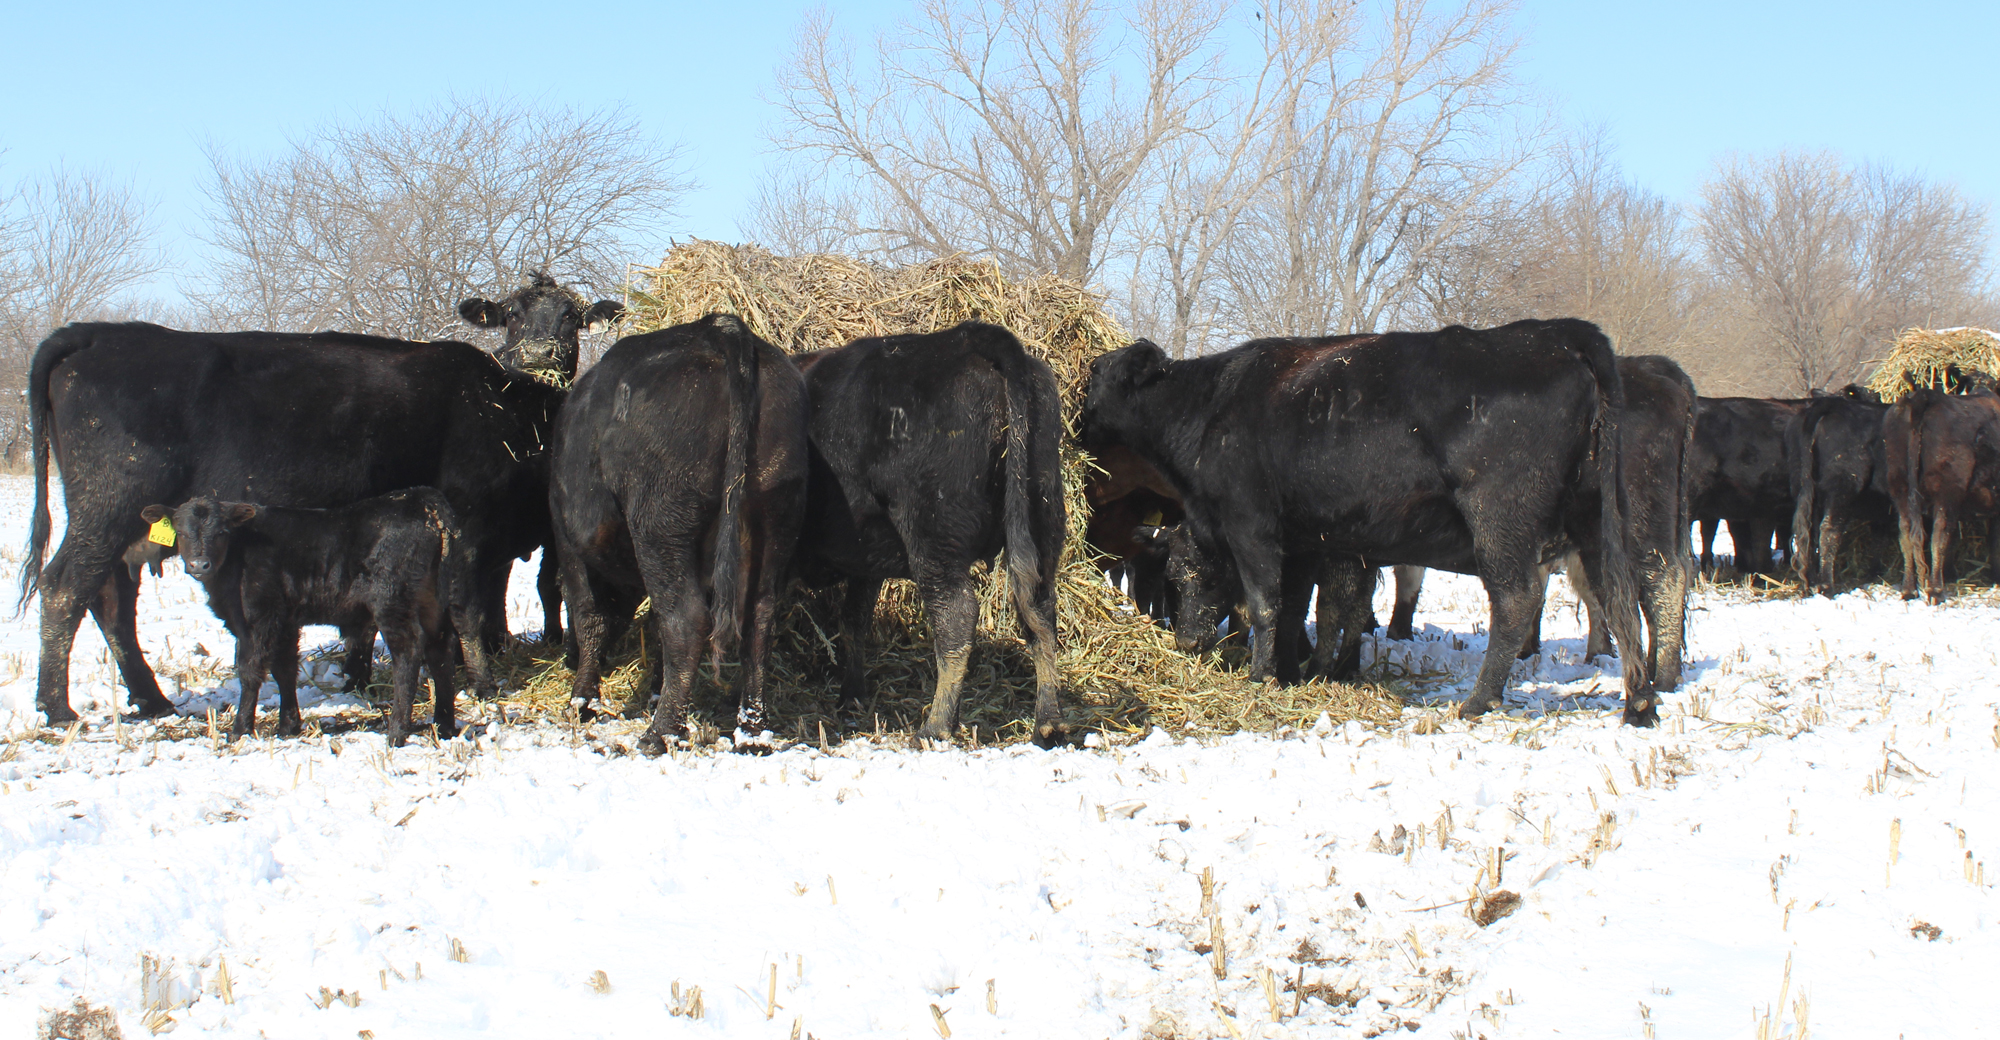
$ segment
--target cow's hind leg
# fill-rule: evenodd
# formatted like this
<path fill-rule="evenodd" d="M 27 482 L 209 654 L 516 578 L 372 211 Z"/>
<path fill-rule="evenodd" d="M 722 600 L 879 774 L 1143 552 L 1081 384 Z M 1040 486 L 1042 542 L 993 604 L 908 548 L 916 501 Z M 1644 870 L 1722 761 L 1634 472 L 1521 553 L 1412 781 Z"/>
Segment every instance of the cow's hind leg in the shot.
<path fill-rule="evenodd" d="M 978 603 L 966 566 L 949 564 L 914 567 L 933 638 L 937 671 L 934 695 L 918 734 L 922 740 L 949 741 L 958 727 L 960 704 L 978 616 Z"/>
<path fill-rule="evenodd" d="M 36 707 L 46 716 L 49 725 L 63 725 L 77 721 L 78 717 L 71 705 L 68 680 L 70 657 L 77 628 L 88 606 L 84 596 L 70 576 L 75 569 L 62 566 L 69 548 L 66 544 L 44 571 L 41 589 L 41 644 Z"/>
<path fill-rule="evenodd" d="M 709 636 L 710 620 L 703 591 L 694 576 L 696 561 L 691 553 L 676 559 L 642 560 L 641 567 L 652 602 L 651 609 L 659 644 L 659 694 L 650 726 L 639 742 L 640 751 L 653 755 L 664 753 L 672 736 L 689 734 L 689 713 L 695 680 Z"/>
<path fill-rule="evenodd" d="M 1926 527 L 1925 519 L 1920 509 L 1911 509 L 1907 500 L 1898 500 L 1897 507 L 1899 546 L 1904 566 L 1904 572 L 1901 587 L 1901 598 L 1905 600 L 1913 599 L 1918 595 L 1920 574 L 1924 571 L 1922 559 L 1925 553 L 1924 538 Z"/>
<path fill-rule="evenodd" d="M 403 747 L 411 727 L 415 696 L 424 659 L 421 634 L 412 618 L 392 621 L 382 619 L 382 633 L 391 653 L 393 695 L 387 726 L 387 739 L 391 747 Z"/>
<path fill-rule="evenodd" d="M 872 691 L 867 680 L 865 660 L 866 645 L 873 628 L 873 619 L 882 583 L 882 579 L 863 576 L 849 576 L 843 593 L 838 624 L 839 647 L 842 669 L 841 700 L 844 709 L 865 713 L 872 704 Z"/>
<path fill-rule="evenodd" d="M 1950 553 L 1954 524 L 1947 508 L 1939 507 L 1934 510 L 1931 537 L 1929 566 L 1925 584 L 1928 602 L 1934 605 L 1942 604 L 1946 598 L 1945 589 L 1950 579 L 1949 571 Z"/>
<path fill-rule="evenodd" d="M 434 697 L 433 721 L 439 739 L 448 739 L 457 735 L 456 712 L 457 679 L 452 661 L 451 644 L 454 630 L 446 623 L 439 630 L 425 633 L 423 643 L 426 667 L 429 671 Z M 468 671 L 472 667 L 468 653 Z"/>
<path fill-rule="evenodd" d="M 1540 567 L 1524 562 L 1511 567 L 1482 568 L 1481 577 L 1489 596 L 1490 606 L 1488 647 L 1472 693 L 1461 706 L 1459 713 L 1462 718 L 1474 718 L 1500 705 L 1504 689 L 1519 648 L 1523 646 L 1539 610 L 1541 597 L 1535 587 L 1541 576 Z"/>
<path fill-rule="evenodd" d="M 1034 738 L 1038 745 L 1049 748 L 1062 739 L 1066 731 L 1061 719 L 1060 677 L 1056 662 L 1057 642 L 1054 580 L 1057 563 L 1056 554 L 1048 553 L 1037 567 L 1015 567 L 1010 558 L 1008 566 L 1012 583 L 1013 605 L 1022 634 L 1027 643 L 1036 674 L 1036 692 Z"/>
<path fill-rule="evenodd" d="M 591 574 L 582 560 L 573 554 L 564 553 L 560 559 L 566 601 L 570 610 L 571 634 L 578 644 L 573 665 L 572 702 L 586 707 L 598 699 L 606 659 L 607 629 L 606 607 L 613 604 L 600 603 L 600 598 L 615 600 L 604 583 Z M 477 632 L 460 632 L 461 638 L 470 641 L 479 639 Z"/>
<path fill-rule="evenodd" d="M 171 701 L 161 693 L 156 676 L 146 662 L 139 646 L 136 628 L 136 606 L 138 579 L 126 568 L 113 566 L 90 609 L 125 684 L 133 707 L 140 717 L 172 716 L 176 711 Z"/>
<path fill-rule="evenodd" d="M 1688 576 L 1684 561 L 1669 559 L 1658 552 L 1649 552 L 1641 559 L 1639 601 L 1648 630 L 1648 661 L 1653 690 L 1657 693 L 1678 689 L 1682 664 Z"/>

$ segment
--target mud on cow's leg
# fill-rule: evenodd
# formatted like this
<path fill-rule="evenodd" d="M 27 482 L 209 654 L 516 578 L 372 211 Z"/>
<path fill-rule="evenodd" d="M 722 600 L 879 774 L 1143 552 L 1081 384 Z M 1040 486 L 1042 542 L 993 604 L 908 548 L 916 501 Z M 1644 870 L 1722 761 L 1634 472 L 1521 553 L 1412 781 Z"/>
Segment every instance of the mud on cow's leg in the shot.
<path fill-rule="evenodd" d="M 933 636 L 937 672 L 934 696 L 918 734 L 922 740 L 949 741 L 956 734 L 964 685 L 972 649 L 972 640 L 978 617 L 978 601 L 964 568 L 947 566 L 946 572 L 919 576 L 917 581 Z"/>
<path fill-rule="evenodd" d="M 697 573 L 690 558 L 673 567 L 641 560 L 641 567 L 652 602 L 652 614 L 660 648 L 658 698 L 650 725 L 638 744 L 642 752 L 655 755 L 664 752 L 673 736 L 691 736 L 688 717 L 697 673 L 709 635 L 709 615 L 702 590 L 692 575 Z"/>
<path fill-rule="evenodd" d="M 139 580 L 125 567 L 112 567 L 90 609 L 125 684 L 132 706 L 140 717 L 174 716 L 176 710 L 170 700 L 161 693 L 155 674 L 145 660 L 139 646 L 136 628 L 136 605 Z"/>
<path fill-rule="evenodd" d="M 561 567 L 566 599 L 570 609 L 571 633 L 577 645 L 573 668 L 572 703 L 587 706 L 599 697 L 607 643 L 606 604 L 600 604 L 600 594 L 607 592 L 588 572 L 585 564 L 572 555 L 564 553 Z M 461 638 L 468 642 L 477 641 L 478 634 L 461 632 Z"/>
<path fill-rule="evenodd" d="M 1460 707 L 1460 718 L 1474 718 L 1500 705 L 1516 652 L 1509 650 L 1523 646 L 1539 609 L 1541 597 L 1536 586 L 1541 577 L 1540 568 L 1532 563 L 1503 569 L 1496 568 L 1481 575 L 1490 599 L 1489 640 L 1487 649 L 1472 693 Z"/>
<path fill-rule="evenodd" d="M 86 600 L 74 583 L 66 580 L 70 570 L 59 567 L 64 553 L 60 552 L 44 572 L 44 583 L 41 589 L 41 652 L 38 678 L 37 707 L 46 717 L 49 725 L 63 725 L 77 721 L 78 717 L 70 703 L 68 676 L 70 656 L 77 628 L 87 608 Z"/>
<path fill-rule="evenodd" d="M 1060 676 L 1056 661 L 1057 642 L 1054 579 L 1057 563 L 1052 553 L 1035 574 L 1009 567 L 1013 584 L 1012 588 L 1015 612 L 1023 637 L 1028 644 L 1036 675 L 1034 739 L 1039 746 L 1050 747 L 1062 740 L 1067 730 L 1061 719 Z"/>

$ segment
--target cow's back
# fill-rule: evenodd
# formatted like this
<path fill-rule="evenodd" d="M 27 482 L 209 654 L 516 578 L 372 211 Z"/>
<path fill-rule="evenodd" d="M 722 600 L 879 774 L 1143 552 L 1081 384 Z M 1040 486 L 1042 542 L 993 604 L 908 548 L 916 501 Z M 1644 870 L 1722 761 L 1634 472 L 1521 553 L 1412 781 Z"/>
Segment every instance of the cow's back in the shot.
<path fill-rule="evenodd" d="M 1199 428 L 1199 447 L 1180 465 L 1190 493 L 1210 501 L 1251 500 L 1266 503 L 1290 530 L 1322 531 L 1328 543 L 1349 551 L 1380 553 L 1399 543 L 1418 543 L 1422 563 L 1470 565 L 1471 538 L 1463 517 L 1462 489 L 1491 484 L 1497 477 L 1555 487 L 1575 482 L 1587 458 L 1598 387 L 1559 322 L 1531 329 L 1511 326 L 1480 332 L 1453 327 L 1436 333 L 1396 333 L 1311 340 L 1257 340 L 1222 355 L 1216 371 L 1194 379 L 1216 387 L 1210 404 L 1191 402 L 1187 422 Z"/>
<path fill-rule="evenodd" d="M 991 558 L 1003 543 L 1002 508 L 1005 493 L 1004 438 L 1008 413 L 1006 378 L 972 339 L 981 331 L 862 339 L 817 358 L 807 371 L 814 478 L 809 485 L 807 542 L 812 556 L 845 572 L 886 577 L 910 577 L 908 552 L 897 526 L 922 528 L 926 536 L 945 539 L 974 558 Z"/>
<path fill-rule="evenodd" d="M 110 524 L 118 540 L 138 535 L 137 509 L 151 502 L 177 502 L 199 495 L 300 507 L 336 506 L 400 487 L 436 485 L 462 504 L 478 510 L 522 477 L 518 460 L 534 453 L 532 419 L 507 408 L 508 375 L 477 348 L 455 342 L 413 343 L 339 334 L 189 333 L 136 324 L 73 326 L 63 332 L 88 334 L 88 345 L 68 351 L 49 368 L 48 402 L 52 447 L 63 477 L 69 515 Z"/>

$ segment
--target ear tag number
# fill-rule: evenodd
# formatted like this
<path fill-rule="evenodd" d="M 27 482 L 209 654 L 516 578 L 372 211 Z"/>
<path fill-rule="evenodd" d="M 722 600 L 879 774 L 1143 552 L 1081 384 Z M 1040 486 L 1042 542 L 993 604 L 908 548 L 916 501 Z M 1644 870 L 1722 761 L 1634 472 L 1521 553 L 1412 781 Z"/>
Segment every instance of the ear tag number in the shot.
<path fill-rule="evenodd" d="M 148 531 L 148 541 L 167 547 L 175 546 L 176 534 L 169 518 L 163 517 L 151 525 Z"/>

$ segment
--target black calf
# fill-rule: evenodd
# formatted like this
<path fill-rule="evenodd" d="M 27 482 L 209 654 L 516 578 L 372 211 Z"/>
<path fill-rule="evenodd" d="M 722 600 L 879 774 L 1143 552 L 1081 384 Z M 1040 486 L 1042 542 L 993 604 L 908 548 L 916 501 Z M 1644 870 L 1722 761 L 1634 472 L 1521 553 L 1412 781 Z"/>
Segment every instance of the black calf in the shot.
<path fill-rule="evenodd" d="M 196 497 L 170 512 L 177 548 L 188 573 L 204 583 L 211 608 L 237 637 L 236 670 L 242 693 L 232 733 L 240 736 L 252 730 L 258 692 L 268 672 L 280 689 L 279 735 L 297 735 L 302 725 L 296 694 L 299 629 L 306 624 L 338 625 L 345 630 L 380 630 L 392 653 L 395 697 L 388 724 L 389 744 L 401 747 L 407 736 L 420 666 L 428 667 L 435 691 L 435 722 L 440 736 L 455 735 L 455 684 L 449 640 L 459 632 L 476 694 L 491 695 L 492 688 L 478 632 L 478 597 L 474 595 L 472 551 L 442 493 L 418 487 L 330 510 L 282 508 Z M 147 505 L 141 517 L 151 524 L 170 514 L 166 506 Z"/>

